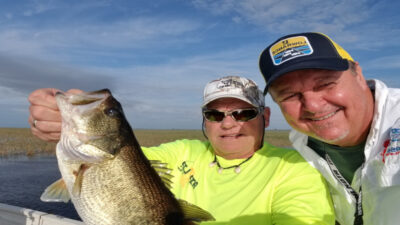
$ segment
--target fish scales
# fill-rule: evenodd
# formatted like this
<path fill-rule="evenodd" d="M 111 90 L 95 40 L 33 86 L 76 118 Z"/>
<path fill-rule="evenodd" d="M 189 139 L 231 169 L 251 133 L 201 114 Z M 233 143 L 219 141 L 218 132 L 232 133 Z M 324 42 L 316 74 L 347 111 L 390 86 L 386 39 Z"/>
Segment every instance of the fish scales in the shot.
<path fill-rule="evenodd" d="M 134 220 L 138 223 L 150 222 L 148 218 L 157 218 L 157 214 L 149 216 L 145 216 L 152 212 L 146 209 L 146 197 L 149 198 L 148 194 L 140 189 L 140 181 L 144 181 L 147 176 L 140 177 L 140 175 L 146 172 L 148 168 L 141 167 L 140 159 L 135 161 L 135 153 L 139 151 L 129 151 L 133 148 L 124 148 L 117 156 L 114 160 L 105 162 L 99 165 L 91 166 L 85 173 L 85 178 L 83 181 L 80 194 L 80 201 L 76 204 L 76 208 L 82 208 L 86 213 L 85 207 L 89 209 L 90 214 L 83 213 L 84 220 L 94 224 L 100 224 L 105 221 L 109 221 L 108 223 L 113 224 L 111 215 L 116 215 L 117 219 L 122 218 L 128 218 L 127 220 Z M 119 199 L 131 199 L 129 200 L 138 202 L 132 205 L 125 201 Z M 159 204 L 159 208 L 158 213 L 163 212 Z M 140 179 L 135 179 L 135 175 L 139 175 Z M 131 173 L 126 171 L 133 171 Z M 135 219 L 128 219 L 132 217 Z M 94 217 L 89 215 L 95 215 Z M 105 127 L 110 128 L 110 126 Z"/>
<path fill-rule="evenodd" d="M 92 166 L 85 171 L 79 199 L 72 197 L 75 207 L 84 221 L 88 224 L 118 224 L 122 224 L 121 219 L 128 221 L 126 224 L 165 224 L 163 220 L 168 212 L 179 212 L 180 209 L 175 199 L 171 196 L 169 192 L 165 191 L 156 174 L 149 175 L 148 165 L 144 163 L 134 163 L 134 158 L 130 148 L 124 148 L 115 159 L 107 161 L 99 165 Z M 68 168 L 68 164 L 61 164 L 60 166 L 63 177 L 71 177 L 71 180 L 75 181 L 74 171 L 78 171 L 79 165 L 75 165 L 72 170 Z M 144 186 L 149 186 L 146 189 L 140 188 Z M 159 184 L 162 188 L 156 188 Z M 130 222 L 135 220 L 135 223 Z"/>
<path fill-rule="evenodd" d="M 185 224 L 193 224 L 191 220 L 185 219 L 182 204 L 186 210 L 191 211 L 191 219 L 198 217 L 199 220 L 213 220 L 212 216 L 206 212 L 181 200 L 178 201 L 165 185 L 160 177 L 142 152 L 130 126 L 124 116 L 120 103 L 114 98 L 108 90 L 99 91 L 74 95 L 57 94 L 56 98 L 62 115 L 63 121 L 61 138 L 57 146 L 56 152 L 62 179 L 47 188 L 42 196 L 43 201 L 66 201 L 70 198 L 83 221 L 88 225 L 125 225 L 142 224 L 163 225 L 172 224 L 176 225 Z"/>

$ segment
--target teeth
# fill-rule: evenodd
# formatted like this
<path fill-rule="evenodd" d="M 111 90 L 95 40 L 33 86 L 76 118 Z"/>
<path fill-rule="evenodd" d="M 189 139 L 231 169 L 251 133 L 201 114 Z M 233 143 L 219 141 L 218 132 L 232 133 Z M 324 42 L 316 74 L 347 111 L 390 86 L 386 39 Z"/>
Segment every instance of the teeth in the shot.
<path fill-rule="evenodd" d="M 334 113 L 335 115 L 337 111 L 335 111 L 323 117 L 317 118 L 311 118 L 311 120 L 316 121 L 320 121 L 328 118 L 334 115 Z"/>

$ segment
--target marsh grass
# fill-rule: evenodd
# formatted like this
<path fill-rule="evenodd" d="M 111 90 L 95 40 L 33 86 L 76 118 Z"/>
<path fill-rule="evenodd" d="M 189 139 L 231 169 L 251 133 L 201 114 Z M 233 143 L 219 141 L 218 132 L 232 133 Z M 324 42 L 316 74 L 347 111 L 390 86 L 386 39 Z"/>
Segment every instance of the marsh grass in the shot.
<path fill-rule="evenodd" d="M 55 152 L 56 143 L 49 143 L 41 140 L 32 135 L 29 128 L 0 128 L 0 157 L 5 157 L 13 155 L 21 155 L 33 156 L 39 154 L 54 154 Z M 143 146 L 156 146 L 162 143 L 169 142 L 180 139 L 194 139 L 205 140 L 201 130 L 135 130 L 135 134 L 139 142 Z M 282 147 L 289 147 L 290 143 L 288 139 L 288 131 L 276 130 L 266 130 L 265 136 L 265 140 L 274 145 Z"/>
<path fill-rule="evenodd" d="M 291 148 L 291 144 L 289 140 L 289 134 L 290 130 L 266 130 L 265 135 L 265 141 L 275 146 L 289 148 Z"/>
<path fill-rule="evenodd" d="M 0 157 L 6 157 L 12 155 L 19 155 L 24 154 L 22 155 L 32 156 L 36 154 L 50 154 L 54 153 L 55 143 L 48 143 L 37 138 L 31 134 L 30 129 L 26 128 L 0 128 Z"/>

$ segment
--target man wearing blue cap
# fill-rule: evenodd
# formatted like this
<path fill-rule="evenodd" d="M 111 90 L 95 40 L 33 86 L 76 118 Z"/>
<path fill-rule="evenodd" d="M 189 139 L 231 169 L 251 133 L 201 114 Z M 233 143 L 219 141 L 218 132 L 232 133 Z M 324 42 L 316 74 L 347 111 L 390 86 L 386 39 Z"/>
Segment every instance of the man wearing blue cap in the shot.
<path fill-rule="evenodd" d="M 264 94 L 269 92 L 274 101 L 278 104 L 286 120 L 293 129 L 289 137 L 294 146 L 309 163 L 320 171 L 329 185 L 335 208 L 336 219 L 341 225 L 362 224 L 370 225 L 387 224 L 398 224 L 400 220 L 400 156 L 400 123 L 400 90 L 389 88 L 379 80 L 365 80 L 360 66 L 346 51 L 324 34 L 318 33 L 300 33 L 286 36 L 279 39 L 265 49 L 260 56 L 260 69 L 267 83 Z"/>

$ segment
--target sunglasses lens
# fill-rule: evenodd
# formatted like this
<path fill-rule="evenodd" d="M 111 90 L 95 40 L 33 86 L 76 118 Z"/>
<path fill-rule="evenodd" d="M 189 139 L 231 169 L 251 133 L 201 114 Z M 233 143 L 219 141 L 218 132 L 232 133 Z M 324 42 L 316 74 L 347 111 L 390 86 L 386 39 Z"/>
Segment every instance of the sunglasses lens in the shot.
<path fill-rule="evenodd" d="M 228 113 L 227 115 L 232 115 L 235 121 L 244 122 L 248 121 L 256 117 L 259 113 L 258 109 L 253 108 L 251 109 L 240 109 L 229 112 Z M 225 112 L 223 112 L 216 110 L 204 110 L 203 113 L 204 117 L 209 121 L 214 122 L 220 122 L 224 119 L 225 115 Z"/>
<path fill-rule="evenodd" d="M 243 109 L 245 110 L 241 110 L 232 112 L 232 116 L 234 117 L 236 121 L 240 121 L 243 122 L 248 121 L 254 118 L 258 115 L 258 111 L 255 109 Z"/>
<path fill-rule="evenodd" d="M 225 116 L 223 112 L 221 112 L 214 110 L 208 110 L 210 111 L 206 111 L 203 113 L 205 118 L 209 121 L 215 122 L 213 121 L 215 121 L 219 122 L 223 120 L 224 116 Z"/>

